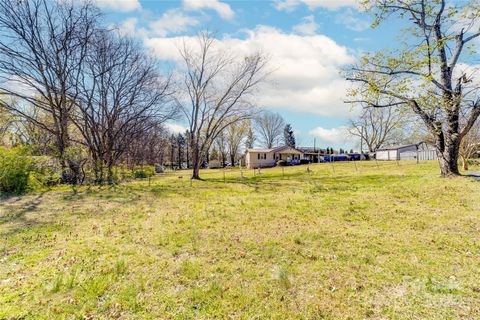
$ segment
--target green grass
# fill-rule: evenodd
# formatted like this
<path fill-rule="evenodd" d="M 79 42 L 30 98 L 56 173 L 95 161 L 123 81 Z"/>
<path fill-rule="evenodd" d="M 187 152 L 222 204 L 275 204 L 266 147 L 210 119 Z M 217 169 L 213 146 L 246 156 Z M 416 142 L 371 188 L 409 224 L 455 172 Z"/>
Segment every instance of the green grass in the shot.
<path fill-rule="evenodd" d="M 0 319 L 209 319 L 213 318 L 260 319 L 480 319 L 480 183 L 464 177 L 445 179 L 439 178 L 437 163 L 389 162 L 361 162 L 355 169 L 354 163 L 310 165 L 311 173 L 303 166 L 263 170 L 260 175 L 246 170 L 242 180 L 238 170 L 227 171 L 209 170 L 202 172 L 205 181 L 189 181 L 187 172 L 179 172 L 109 188 L 81 188 L 76 196 L 66 187 L 31 195 L 2 199 L 0 205 Z"/>

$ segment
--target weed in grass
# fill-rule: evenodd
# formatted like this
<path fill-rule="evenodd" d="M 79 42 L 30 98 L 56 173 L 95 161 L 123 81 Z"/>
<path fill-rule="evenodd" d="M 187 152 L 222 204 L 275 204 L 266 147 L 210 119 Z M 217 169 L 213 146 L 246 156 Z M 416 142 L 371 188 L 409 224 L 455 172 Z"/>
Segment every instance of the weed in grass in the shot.
<path fill-rule="evenodd" d="M 294 237 L 294 243 L 300 245 L 304 244 L 303 240 L 302 239 L 299 235 L 298 235 Z"/>
<path fill-rule="evenodd" d="M 60 291 L 63 284 L 63 276 L 61 275 L 57 275 L 57 276 L 53 281 L 51 287 L 50 292 L 55 293 L 59 292 Z"/>
<path fill-rule="evenodd" d="M 86 297 L 90 297 L 95 299 L 99 297 L 104 294 L 113 282 L 110 275 L 103 275 L 99 276 L 93 276 L 84 282 L 82 284 L 82 288 Z"/>
<path fill-rule="evenodd" d="M 121 260 L 117 260 L 115 264 L 114 271 L 116 276 L 120 276 L 125 274 L 127 271 L 127 267 L 125 262 L 122 258 Z"/>
<path fill-rule="evenodd" d="M 181 262 L 178 269 L 180 274 L 188 279 L 192 280 L 196 279 L 200 276 L 201 270 L 201 265 L 197 262 L 193 260 L 191 260 L 187 258 Z"/>
<path fill-rule="evenodd" d="M 65 281 L 65 288 L 70 289 L 72 289 L 74 287 L 76 275 L 77 275 L 77 271 L 75 270 L 68 275 Z"/>
<path fill-rule="evenodd" d="M 434 277 L 429 277 L 426 282 L 425 285 L 426 290 L 431 293 L 436 294 L 457 294 L 459 290 L 458 285 L 455 281 L 454 277 L 450 277 L 448 280 L 444 281 L 440 281 Z"/>
<path fill-rule="evenodd" d="M 277 282 L 280 287 L 286 290 L 288 290 L 291 286 L 291 284 L 287 267 L 280 265 L 278 265 L 273 268 L 273 279 Z"/>

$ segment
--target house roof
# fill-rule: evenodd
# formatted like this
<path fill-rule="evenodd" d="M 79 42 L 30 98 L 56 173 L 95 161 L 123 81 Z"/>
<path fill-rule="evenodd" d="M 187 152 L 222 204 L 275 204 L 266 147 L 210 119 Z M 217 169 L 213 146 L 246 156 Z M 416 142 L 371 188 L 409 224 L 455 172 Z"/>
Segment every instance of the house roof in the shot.
<path fill-rule="evenodd" d="M 418 146 L 418 144 L 406 144 L 402 145 L 398 145 L 388 146 L 381 148 L 377 149 L 376 151 L 396 150 L 401 149 L 406 147 L 417 146 Z"/>
<path fill-rule="evenodd" d="M 414 146 L 418 148 L 419 145 L 423 144 L 427 145 L 431 145 L 430 143 L 423 141 L 420 142 L 411 144 L 398 145 L 388 146 L 381 148 L 380 148 L 375 151 L 397 150 L 400 149 L 407 147 L 409 147 Z"/>
<path fill-rule="evenodd" d="M 281 151 L 288 149 L 292 149 L 298 151 L 298 152 L 303 153 L 303 151 L 297 148 L 288 146 L 284 145 L 286 146 L 280 146 L 272 149 L 271 151 L 275 153 L 281 153 Z"/>
<path fill-rule="evenodd" d="M 308 147 L 298 147 L 297 149 L 305 153 L 320 153 L 325 152 L 325 149 L 320 148 Z"/>
<path fill-rule="evenodd" d="M 288 149 L 292 149 L 297 151 L 303 153 L 303 151 L 299 149 L 290 147 L 288 146 L 279 146 L 269 149 L 259 149 L 255 148 L 247 149 L 247 152 L 252 152 L 267 153 L 271 152 L 276 153 L 281 153 L 281 151 Z"/>
<path fill-rule="evenodd" d="M 254 148 L 250 148 L 246 150 L 248 151 L 246 152 L 254 152 L 267 153 L 272 151 L 274 149 L 260 149 Z"/>

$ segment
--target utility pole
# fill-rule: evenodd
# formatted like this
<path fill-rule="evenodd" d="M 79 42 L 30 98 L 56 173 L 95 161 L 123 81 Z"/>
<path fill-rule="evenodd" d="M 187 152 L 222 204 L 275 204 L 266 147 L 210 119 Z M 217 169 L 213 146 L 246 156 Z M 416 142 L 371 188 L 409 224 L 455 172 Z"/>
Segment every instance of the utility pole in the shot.
<path fill-rule="evenodd" d="M 361 133 L 360 140 L 361 138 L 360 145 L 360 161 L 362 160 L 363 152 L 363 125 L 361 128 Z"/>

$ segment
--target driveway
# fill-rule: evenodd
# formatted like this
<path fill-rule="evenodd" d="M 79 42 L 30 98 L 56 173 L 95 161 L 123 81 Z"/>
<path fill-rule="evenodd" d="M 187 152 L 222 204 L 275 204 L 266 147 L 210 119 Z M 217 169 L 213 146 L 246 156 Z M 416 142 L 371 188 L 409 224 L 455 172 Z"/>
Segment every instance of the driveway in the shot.
<path fill-rule="evenodd" d="M 476 180 L 480 182 L 480 171 L 471 171 L 473 172 L 468 172 L 467 176 L 471 177 Z"/>

